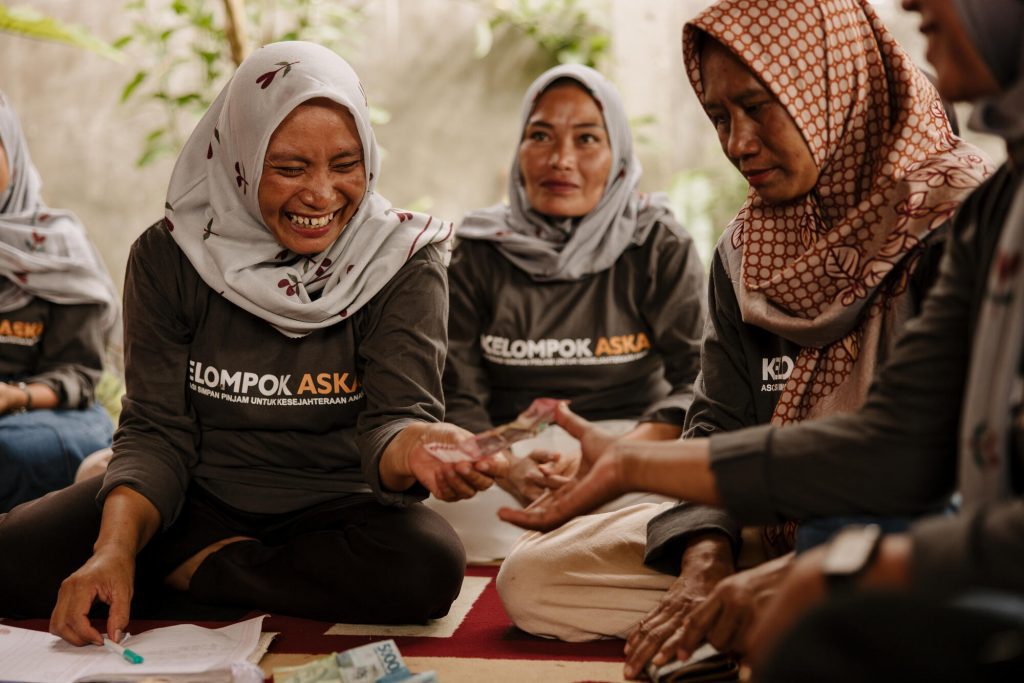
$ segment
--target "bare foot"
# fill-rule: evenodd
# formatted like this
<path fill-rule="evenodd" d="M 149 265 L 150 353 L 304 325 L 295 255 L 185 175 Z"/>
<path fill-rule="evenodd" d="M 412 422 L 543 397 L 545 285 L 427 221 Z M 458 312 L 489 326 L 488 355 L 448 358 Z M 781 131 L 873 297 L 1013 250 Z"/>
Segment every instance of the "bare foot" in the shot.
<path fill-rule="evenodd" d="M 207 546 L 185 561 L 164 578 L 164 583 L 173 588 L 182 591 L 188 590 L 192 576 L 204 560 L 211 554 L 232 543 L 247 540 L 256 540 L 251 537 L 237 536 L 224 539 Z"/>

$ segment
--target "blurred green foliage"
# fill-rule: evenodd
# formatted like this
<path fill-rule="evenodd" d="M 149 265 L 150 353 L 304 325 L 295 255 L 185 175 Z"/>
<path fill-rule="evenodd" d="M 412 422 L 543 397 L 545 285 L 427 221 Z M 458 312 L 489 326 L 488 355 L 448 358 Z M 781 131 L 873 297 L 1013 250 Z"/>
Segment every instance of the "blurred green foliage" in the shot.
<path fill-rule="evenodd" d="M 565 63 L 578 63 L 596 68 L 607 55 L 611 47 L 610 32 L 594 8 L 594 3 L 581 0 L 492 0 L 484 4 L 490 8 L 490 15 L 479 22 L 476 28 L 477 44 L 476 55 L 481 58 L 490 53 L 496 30 L 516 30 L 537 44 L 538 49 L 547 55 L 550 66 Z"/>
<path fill-rule="evenodd" d="M 118 61 L 123 61 L 123 56 L 120 51 L 76 25 L 66 23 L 26 7 L 10 7 L 0 2 L 0 31 L 24 37 L 61 43 L 89 50 L 102 56 Z"/>
<path fill-rule="evenodd" d="M 207 0 L 130 0 L 123 6 L 131 18 L 131 30 L 113 44 L 128 53 L 137 69 L 121 90 L 122 103 L 132 99 L 160 103 L 164 112 L 163 119 L 146 133 L 137 165 L 144 166 L 163 157 L 175 155 L 183 144 L 185 135 L 208 107 L 235 70 L 227 30 L 225 5 Z M 355 30 L 363 19 L 365 2 L 334 0 L 247 0 L 244 4 L 245 32 L 248 51 L 263 44 L 284 40 L 307 40 L 320 43 L 343 55 L 356 47 Z M 371 110 L 375 124 L 386 121 L 387 112 Z"/>
<path fill-rule="evenodd" d="M 725 229 L 729 225 L 744 202 L 748 192 L 748 184 L 741 174 L 730 167 L 725 170 L 700 168 L 684 170 L 674 174 L 667 193 L 676 215 L 695 240 L 706 267 L 710 266 L 711 253 Z"/>

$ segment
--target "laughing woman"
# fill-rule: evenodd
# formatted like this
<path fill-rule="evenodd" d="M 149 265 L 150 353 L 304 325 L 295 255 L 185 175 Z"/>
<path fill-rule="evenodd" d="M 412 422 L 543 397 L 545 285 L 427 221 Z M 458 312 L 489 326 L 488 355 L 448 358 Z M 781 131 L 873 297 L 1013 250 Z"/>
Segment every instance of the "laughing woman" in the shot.
<path fill-rule="evenodd" d="M 419 447 L 420 439 L 441 440 L 462 430 L 442 424 L 441 375 L 446 343 L 446 263 L 451 224 L 396 209 L 374 192 L 381 163 L 360 81 L 347 63 L 324 47 L 290 41 L 262 47 L 246 60 L 200 122 L 178 160 L 170 183 L 164 220 L 145 231 L 132 248 L 126 283 L 127 398 L 106 478 L 87 481 L 0 518 L 0 556 L 21 558 L 0 567 L 0 609 L 7 614 L 51 615 L 51 630 L 72 643 L 99 642 L 100 635 L 85 618 L 96 600 L 110 604 L 108 634 L 125 629 L 133 592 L 156 594 L 166 586 L 186 592 L 192 602 L 247 607 L 337 621 L 390 623 L 419 622 L 444 615 L 461 587 L 465 553 L 449 524 L 418 502 L 430 492 L 446 500 L 469 497 L 492 481 L 480 473 L 440 463 Z"/>

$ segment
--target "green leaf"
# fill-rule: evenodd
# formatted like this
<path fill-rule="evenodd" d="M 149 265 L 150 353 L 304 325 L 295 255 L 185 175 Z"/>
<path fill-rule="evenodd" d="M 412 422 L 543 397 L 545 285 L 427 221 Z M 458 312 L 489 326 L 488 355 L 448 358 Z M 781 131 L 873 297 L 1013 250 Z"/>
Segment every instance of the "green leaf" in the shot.
<path fill-rule="evenodd" d="M 174 98 L 173 101 L 175 105 L 182 107 L 194 102 L 200 101 L 202 98 L 202 94 L 195 92 L 191 92 Z"/>
<path fill-rule="evenodd" d="M 118 62 L 124 61 L 123 53 L 106 42 L 94 36 L 78 26 L 64 23 L 28 8 L 9 8 L 0 4 L 0 30 L 25 37 L 62 43 L 85 49 Z"/>
<path fill-rule="evenodd" d="M 123 103 L 127 100 L 148 75 L 148 71 L 144 70 L 139 70 L 135 75 L 131 81 L 126 85 L 122 92 L 120 101 Z"/>
<path fill-rule="evenodd" d="M 117 39 L 112 45 L 112 47 L 119 50 L 122 49 L 130 43 L 134 39 L 134 35 L 128 34 Z"/>
<path fill-rule="evenodd" d="M 179 15 L 183 15 L 188 13 L 188 7 L 186 3 L 181 0 L 173 0 L 171 7 L 175 14 Z"/>
<path fill-rule="evenodd" d="M 174 153 L 175 149 L 169 145 L 164 145 L 147 145 L 144 151 L 136 161 L 137 167 L 143 167 L 160 159 L 160 158 Z"/>

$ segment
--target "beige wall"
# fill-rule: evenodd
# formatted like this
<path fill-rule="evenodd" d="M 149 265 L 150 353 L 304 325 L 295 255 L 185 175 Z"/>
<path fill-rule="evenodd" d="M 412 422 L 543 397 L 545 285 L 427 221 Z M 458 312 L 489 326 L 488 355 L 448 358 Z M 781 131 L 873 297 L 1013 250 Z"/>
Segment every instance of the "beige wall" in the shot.
<path fill-rule="evenodd" d="M 517 137 L 518 106 L 522 91 L 544 66 L 527 41 L 511 36 L 499 37 L 489 57 L 476 59 L 474 27 L 481 14 L 480 5 L 462 0 L 372 0 L 353 63 L 364 80 L 371 102 L 391 112 L 391 122 L 376 129 L 386 154 L 379 190 L 398 205 L 416 204 L 455 221 L 467 210 L 499 201 L 504 193 L 505 175 Z M 136 68 L 130 63 L 118 64 L 82 50 L 0 34 L 0 85 L 19 110 L 36 163 L 44 179 L 45 198 L 52 206 L 71 209 L 82 217 L 118 282 L 122 280 L 127 251 L 133 239 L 162 213 L 163 198 L 173 162 L 167 159 L 140 170 L 134 165 L 144 133 L 163 110 L 137 103 L 118 104 L 121 90 Z M 705 0 L 594 0 L 612 27 L 613 51 L 606 72 L 621 88 L 630 117 L 655 116 L 640 132 L 651 141 L 637 148 L 645 169 L 644 190 L 666 189 L 674 172 L 687 168 L 722 167 L 724 162 L 712 132 L 685 79 L 680 58 L 680 31 L 683 21 L 709 3 Z M 113 40 L 128 28 L 119 0 L 32 0 L 31 6 Z M 897 35 L 917 57 L 922 53 L 915 20 L 890 1 L 875 3 Z M 990 138 L 982 142 L 998 159 L 1002 154 L 998 142 Z"/>

